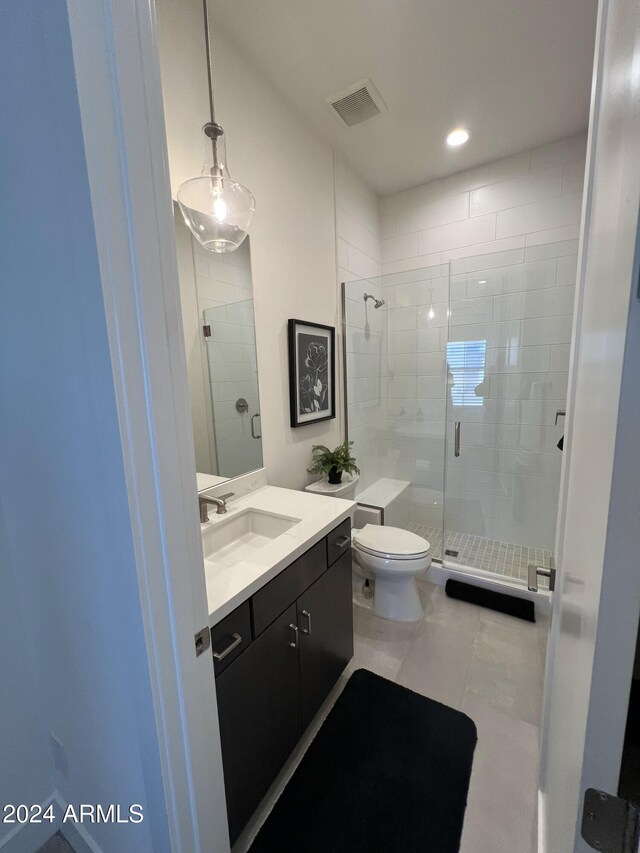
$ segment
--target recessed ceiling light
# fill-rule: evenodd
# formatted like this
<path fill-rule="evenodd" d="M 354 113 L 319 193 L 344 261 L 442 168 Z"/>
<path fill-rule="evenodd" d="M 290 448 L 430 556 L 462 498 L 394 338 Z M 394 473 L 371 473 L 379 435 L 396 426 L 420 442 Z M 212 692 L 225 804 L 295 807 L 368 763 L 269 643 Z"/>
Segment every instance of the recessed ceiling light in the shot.
<path fill-rule="evenodd" d="M 471 134 L 468 129 L 459 127 L 452 130 L 448 135 L 446 139 L 447 144 L 451 147 L 457 147 L 466 143 L 469 139 Z"/>

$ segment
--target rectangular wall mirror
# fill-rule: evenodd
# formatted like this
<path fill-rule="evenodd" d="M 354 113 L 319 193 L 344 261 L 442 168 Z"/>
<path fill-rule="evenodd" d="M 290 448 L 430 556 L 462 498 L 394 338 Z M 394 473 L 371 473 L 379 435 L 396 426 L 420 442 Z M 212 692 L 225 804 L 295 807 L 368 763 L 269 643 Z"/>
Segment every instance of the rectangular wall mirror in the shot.
<path fill-rule="evenodd" d="M 235 253 L 216 254 L 203 249 L 192 236 L 185 224 L 178 208 L 174 203 L 174 216 L 190 399 L 199 490 L 262 467 L 263 462 L 250 250 L 249 237 Z"/>

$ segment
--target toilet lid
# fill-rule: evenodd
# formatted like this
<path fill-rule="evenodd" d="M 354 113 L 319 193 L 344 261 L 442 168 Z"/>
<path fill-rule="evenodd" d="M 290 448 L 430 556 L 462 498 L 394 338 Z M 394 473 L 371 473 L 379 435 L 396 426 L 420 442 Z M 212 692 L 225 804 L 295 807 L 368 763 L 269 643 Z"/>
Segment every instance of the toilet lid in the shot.
<path fill-rule="evenodd" d="M 353 542 L 359 548 L 371 554 L 393 559 L 411 559 L 427 555 L 431 547 L 429 542 L 421 536 L 403 529 L 389 526 L 368 524 L 354 535 Z"/>

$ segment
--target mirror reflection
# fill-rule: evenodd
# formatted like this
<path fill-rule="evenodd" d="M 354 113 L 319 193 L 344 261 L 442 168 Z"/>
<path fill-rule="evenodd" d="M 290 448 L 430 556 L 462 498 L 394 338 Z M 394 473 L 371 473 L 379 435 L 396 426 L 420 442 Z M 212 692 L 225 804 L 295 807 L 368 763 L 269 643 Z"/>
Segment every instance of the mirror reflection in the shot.
<path fill-rule="evenodd" d="M 259 468 L 263 463 L 250 250 L 249 237 L 236 252 L 224 254 L 210 253 L 193 239 L 176 204 L 174 216 L 189 389 L 199 490 Z"/>

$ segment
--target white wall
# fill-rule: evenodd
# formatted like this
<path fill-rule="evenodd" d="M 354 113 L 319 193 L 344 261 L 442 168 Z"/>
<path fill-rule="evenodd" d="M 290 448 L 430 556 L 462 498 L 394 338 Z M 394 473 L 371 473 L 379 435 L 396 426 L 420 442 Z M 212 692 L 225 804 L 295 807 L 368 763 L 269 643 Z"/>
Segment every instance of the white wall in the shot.
<path fill-rule="evenodd" d="M 584 168 L 586 138 L 581 136 L 557 142 L 386 197 L 381 200 L 383 273 L 414 269 L 447 262 L 453 259 L 562 240 L 577 238 Z"/>
<path fill-rule="evenodd" d="M 228 158 L 232 175 L 247 185 L 256 197 L 256 212 L 251 231 L 251 241 L 257 349 L 261 388 L 263 450 L 270 483 L 296 488 L 306 484 L 312 444 L 319 443 L 335 446 L 340 442 L 340 419 L 294 429 L 290 428 L 287 339 L 287 319 L 294 318 L 337 326 L 339 317 L 335 277 L 336 265 L 332 151 L 291 111 L 281 97 L 216 28 L 214 19 L 214 72 L 217 116 L 226 131 Z"/>
<path fill-rule="evenodd" d="M 33 630 L 20 597 L 20 587 L 14 574 L 13 558 L 9 550 L 3 515 L 0 511 L 0 559 L 2 586 L 0 601 L 0 624 L 2 628 L 2 642 L 0 646 L 0 675 L 3 684 L 2 721 L 0 728 L 0 753 L 3 771 L 0 775 L 0 800 L 2 804 L 35 803 L 45 804 L 54 791 L 54 764 L 44 719 L 44 711 L 46 696 L 40 688 L 36 661 L 34 657 L 35 648 L 30 635 Z M 52 833 L 46 824 L 42 827 L 32 826 L 23 831 L 14 825 L 4 824 L 0 830 L 0 849 L 11 850 L 22 844 L 24 851 L 31 842 L 34 848 L 45 841 Z M 11 836 L 16 837 L 13 842 L 8 841 Z"/>
<path fill-rule="evenodd" d="M 22 608 L 27 645 L 12 662 L 17 668 L 29 653 L 34 661 L 44 731 L 9 764 L 3 753 L 2 802 L 39 800 L 44 785 L 53 784 L 63 799 L 72 803 L 143 803 L 146 820 L 136 826 L 109 824 L 83 826 L 100 850 L 168 852 L 169 843 L 156 730 L 122 462 L 122 454 L 88 186 L 83 169 L 84 153 L 65 0 L 42 3 L 29 0 L 4 7 L 0 61 L 2 78 L 12 83 L 3 90 L 3 113 L 7 122 L 0 139 L 3 197 L 12 217 L 5 217 L 0 234 L 0 278 L 3 282 L 0 342 L 0 392 L 4 410 L 0 423 L 0 500 L 7 532 L 0 557 L 1 587 L 17 621 Z M 30 687 L 15 670 L 5 673 L 3 664 L 3 693 L 27 697 Z M 14 751 L 24 744 L 14 718 L 4 719 L 11 706 L 2 698 L 2 728 L 15 733 Z M 42 741 L 53 734 L 61 741 L 63 756 L 55 768 Z M 32 709 L 23 708 L 22 734 L 26 734 Z M 48 144 L 42 145 L 41 126 L 47 126 Z M 33 849 L 26 829 L 23 850 Z M 37 761 L 33 761 L 33 744 L 41 751 Z"/>
<path fill-rule="evenodd" d="M 382 297 L 380 283 L 376 280 L 381 273 L 379 198 L 337 153 L 335 159 L 336 236 L 337 242 L 338 283 L 360 281 L 346 287 L 346 342 L 348 385 L 348 408 L 349 438 L 355 442 L 352 451 L 361 467 L 359 487 L 361 491 L 384 474 L 376 450 L 380 431 L 385 429 L 387 414 L 387 356 L 386 315 L 383 309 L 375 309 L 371 300 L 364 302 L 364 294 L 369 293 L 378 298 Z"/>
<path fill-rule="evenodd" d="M 169 158 L 169 171 L 173 199 L 179 187 L 184 181 L 200 174 L 207 159 L 210 155 L 202 129 L 203 125 L 210 120 L 204 29 L 203 4 L 192 0 L 156 0 L 157 38 L 161 69 L 164 108 Z"/>
<path fill-rule="evenodd" d="M 341 156 L 335 153 L 335 191 L 338 279 L 344 281 L 375 277 L 381 275 L 381 227 L 378 197 L 365 181 L 361 179 Z"/>
<path fill-rule="evenodd" d="M 283 99 L 220 30 L 212 16 L 216 118 L 225 128 L 230 175 L 248 186 L 256 197 L 256 214 L 251 230 L 251 246 L 258 363 L 263 394 L 261 404 L 264 461 L 271 483 L 296 488 L 307 485 L 312 443 L 338 444 L 341 437 L 340 418 L 291 430 L 289 418 L 287 319 L 295 318 L 337 326 L 339 318 L 336 279 L 333 153 L 290 109 Z M 201 127 L 208 117 L 204 49 L 199 53 L 202 36 L 201 4 L 197 1 L 160 0 L 157 8 L 161 61 L 173 191 L 182 180 L 200 172 L 203 156 Z"/>

